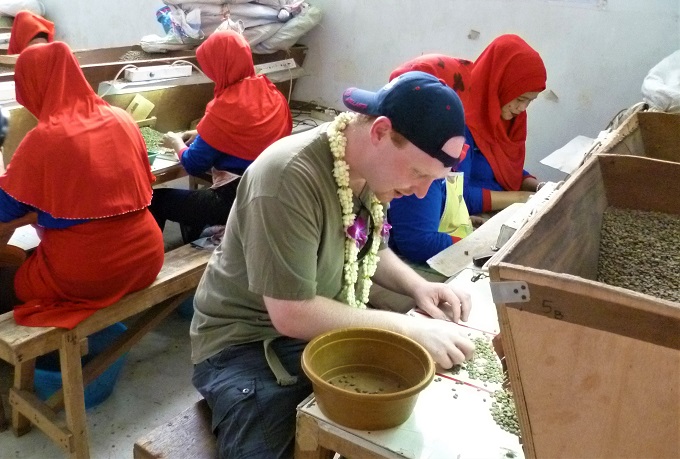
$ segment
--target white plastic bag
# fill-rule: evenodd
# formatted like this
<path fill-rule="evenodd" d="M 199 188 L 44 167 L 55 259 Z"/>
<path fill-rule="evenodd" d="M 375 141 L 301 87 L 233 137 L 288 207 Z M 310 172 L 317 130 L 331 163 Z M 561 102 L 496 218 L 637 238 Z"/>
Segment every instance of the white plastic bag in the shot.
<path fill-rule="evenodd" d="M 231 30 L 235 31 L 240 34 L 243 35 L 244 30 L 244 26 L 242 20 L 235 21 L 228 17 L 215 29 L 215 32 L 220 31 Z"/>
<path fill-rule="evenodd" d="M 0 0 L 0 15 L 15 17 L 20 10 L 28 10 L 38 15 L 43 16 L 45 12 L 45 8 L 41 1 L 35 0 Z"/>
<path fill-rule="evenodd" d="M 673 113 L 680 113 L 680 50 L 668 56 L 651 69 L 643 81 L 642 88 L 643 100 L 653 108 L 664 112 Z"/>
<path fill-rule="evenodd" d="M 200 8 L 196 8 L 186 13 L 183 9 L 176 7 L 170 7 L 171 9 L 170 15 L 174 23 L 178 24 L 180 28 L 179 33 L 183 36 L 194 39 L 202 39 L 203 37 L 201 30 L 201 12 Z"/>
<path fill-rule="evenodd" d="M 265 54 L 270 54 L 280 50 L 286 50 L 293 46 L 299 39 L 318 24 L 320 23 L 322 16 L 322 11 L 318 8 L 313 6 L 305 5 L 301 13 L 287 22 L 270 38 L 261 42 L 255 46 L 251 46 L 254 53 Z"/>

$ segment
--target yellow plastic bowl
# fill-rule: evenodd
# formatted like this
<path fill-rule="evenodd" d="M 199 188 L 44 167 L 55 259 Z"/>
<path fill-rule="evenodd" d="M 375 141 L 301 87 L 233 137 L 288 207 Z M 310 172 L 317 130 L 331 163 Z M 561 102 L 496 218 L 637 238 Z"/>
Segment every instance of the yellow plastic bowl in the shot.
<path fill-rule="evenodd" d="M 377 430 L 395 427 L 406 421 L 412 412 L 420 392 L 430 384 L 434 377 L 435 365 L 429 353 L 419 344 L 413 340 L 397 333 L 373 328 L 345 328 L 323 334 L 309 342 L 302 355 L 302 368 L 312 383 L 316 401 L 321 411 L 331 420 L 347 427 L 362 430 Z"/>

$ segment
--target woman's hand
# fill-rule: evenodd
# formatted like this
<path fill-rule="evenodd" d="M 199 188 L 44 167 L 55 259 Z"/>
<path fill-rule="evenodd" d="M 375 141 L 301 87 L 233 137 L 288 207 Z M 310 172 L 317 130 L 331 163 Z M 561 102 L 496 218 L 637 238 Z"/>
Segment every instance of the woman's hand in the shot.
<path fill-rule="evenodd" d="M 182 141 L 183 141 L 186 146 L 190 146 L 193 142 L 198 134 L 197 130 L 189 130 L 181 134 Z"/>
<path fill-rule="evenodd" d="M 180 151 L 186 147 L 183 139 L 182 138 L 182 134 L 172 132 L 168 132 L 163 136 L 161 145 L 166 148 L 169 148 L 174 150 L 177 155 Z"/>

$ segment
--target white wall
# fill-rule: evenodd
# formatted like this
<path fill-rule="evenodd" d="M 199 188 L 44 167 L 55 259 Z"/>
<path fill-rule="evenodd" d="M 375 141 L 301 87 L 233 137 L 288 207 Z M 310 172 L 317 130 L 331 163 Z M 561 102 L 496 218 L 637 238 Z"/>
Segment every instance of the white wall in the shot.
<path fill-rule="evenodd" d="M 540 97 L 529 109 L 528 169 L 542 179 L 561 179 L 563 174 L 539 164 L 539 160 L 578 134 L 595 137 L 618 111 L 641 100 L 640 85 L 648 70 L 664 57 L 680 47 L 680 0 L 599 0 L 606 5 L 603 9 L 569 6 L 569 3 L 589 1 L 582 0 L 308 0 L 325 11 L 321 24 L 301 40 L 309 46 L 305 67 L 309 75 L 299 80 L 293 97 L 300 100 L 315 100 L 321 104 L 342 109 L 341 94 L 349 85 L 375 90 L 385 83 L 391 70 L 404 61 L 425 52 L 439 52 L 474 60 L 493 38 L 502 33 L 516 33 L 522 36 L 543 56 L 548 72 L 548 88 L 560 98 L 556 102 Z M 55 21 L 58 37 L 76 49 L 120 46 L 138 43 L 142 35 L 163 32 L 155 17 L 155 10 L 163 4 L 160 0 L 44 0 L 47 16 Z M 467 39 L 471 28 L 481 33 L 477 40 Z"/>
<path fill-rule="evenodd" d="M 55 33 L 56 39 L 68 43 L 72 49 L 86 49 L 123 46 L 137 44 L 143 35 L 155 34 L 163 35 L 163 28 L 156 20 L 155 11 L 164 5 L 160 0 L 41 0 L 45 7 L 45 16 L 55 23 Z"/>

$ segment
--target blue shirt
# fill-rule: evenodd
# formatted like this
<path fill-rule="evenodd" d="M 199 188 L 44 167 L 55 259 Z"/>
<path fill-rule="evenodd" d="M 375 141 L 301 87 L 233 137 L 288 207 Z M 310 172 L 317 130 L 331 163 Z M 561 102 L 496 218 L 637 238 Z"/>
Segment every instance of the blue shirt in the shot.
<path fill-rule="evenodd" d="M 37 224 L 45 228 L 56 229 L 61 229 L 90 221 L 87 219 L 71 219 L 53 218 L 50 214 L 18 201 L 6 193 L 4 190 L 0 189 L 0 222 L 9 222 L 25 215 L 31 212 L 38 212 L 38 217 Z"/>
<path fill-rule="evenodd" d="M 187 150 L 185 150 L 181 156 L 180 162 L 188 174 L 197 176 L 209 171 L 213 167 L 216 169 L 231 172 L 235 174 L 242 175 L 246 168 L 253 162 L 229 154 L 216 149 L 211 146 L 199 136 L 198 134 Z"/>
<path fill-rule="evenodd" d="M 405 196 L 391 201 L 388 211 L 388 221 L 392 226 L 390 233 L 389 245 L 395 253 L 415 263 L 424 263 L 433 256 L 453 244 L 453 240 L 449 234 L 439 232 L 440 221 L 446 205 L 446 179 L 440 179 L 433 182 L 424 198 L 420 199 L 415 195 Z"/>
<path fill-rule="evenodd" d="M 484 212 L 483 205 L 483 190 L 498 191 L 505 191 L 504 189 L 496 179 L 492 168 L 488 161 L 477 146 L 471 133 L 466 126 L 465 134 L 466 142 L 469 146 L 467 154 L 465 158 L 459 165 L 457 170 L 463 172 L 464 176 L 464 190 L 463 194 L 465 202 L 471 215 L 478 214 Z M 523 171 L 524 176 L 530 175 L 527 171 Z"/>

